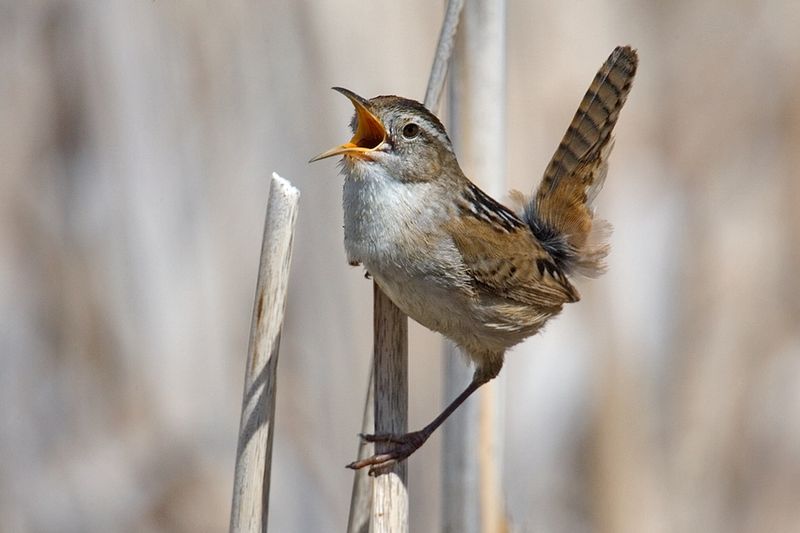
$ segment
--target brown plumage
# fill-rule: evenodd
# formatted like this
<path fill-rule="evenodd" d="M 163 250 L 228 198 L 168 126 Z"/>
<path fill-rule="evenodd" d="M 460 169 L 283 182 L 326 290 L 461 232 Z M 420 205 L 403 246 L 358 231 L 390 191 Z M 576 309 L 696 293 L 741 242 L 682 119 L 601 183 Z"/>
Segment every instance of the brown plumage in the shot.
<path fill-rule="evenodd" d="M 575 273 L 598 274 L 609 246 L 603 241 L 604 222 L 595 219 L 592 204 L 605 179 L 614 126 L 629 91 L 637 62 L 636 53 L 629 46 L 616 49 L 598 72 L 532 198 L 517 197 L 521 205 L 517 214 L 484 193 L 463 174 L 442 123 L 419 103 L 395 96 L 382 96 L 367 100 L 345 89 L 335 89 L 348 97 L 356 108 L 351 141 L 319 155 L 318 159 L 342 154 L 345 247 L 350 264 L 363 264 L 383 291 L 404 313 L 423 325 L 450 338 L 476 366 L 472 383 L 437 417 L 420 431 L 399 435 L 371 435 L 363 438 L 392 444 L 390 451 L 350 464 L 350 468 L 379 468 L 404 459 L 414 452 L 467 397 L 501 371 L 506 350 L 534 334 L 567 303 L 576 302 L 580 296 L 568 277 Z"/>

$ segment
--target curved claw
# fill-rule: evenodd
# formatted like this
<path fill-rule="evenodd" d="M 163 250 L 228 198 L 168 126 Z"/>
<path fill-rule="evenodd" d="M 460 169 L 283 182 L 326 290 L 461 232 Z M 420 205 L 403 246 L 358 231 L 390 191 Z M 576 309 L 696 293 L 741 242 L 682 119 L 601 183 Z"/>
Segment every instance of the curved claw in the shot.
<path fill-rule="evenodd" d="M 345 466 L 350 469 L 357 470 L 369 466 L 369 476 L 375 476 L 381 470 L 400 462 L 406 459 L 424 444 L 431 433 L 423 431 L 401 434 L 359 434 L 360 438 L 366 442 L 379 443 L 384 443 L 389 449 L 360 460 L 355 461 Z"/>
<path fill-rule="evenodd" d="M 383 454 L 377 454 L 361 460 L 350 463 L 345 467 L 354 470 L 358 470 L 365 467 L 370 466 L 369 473 L 370 476 L 375 476 L 378 471 L 393 465 L 401 459 L 394 457 L 392 453 L 385 453 Z"/>

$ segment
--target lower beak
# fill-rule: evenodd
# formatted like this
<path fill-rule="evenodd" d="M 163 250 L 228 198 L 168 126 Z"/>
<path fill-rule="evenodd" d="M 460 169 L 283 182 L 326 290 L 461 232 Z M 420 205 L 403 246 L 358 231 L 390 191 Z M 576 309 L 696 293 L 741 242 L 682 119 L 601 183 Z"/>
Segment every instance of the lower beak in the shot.
<path fill-rule="evenodd" d="M 309 163 L 337 155 L 347 155 L 356 157 L 367 158 L 369 152 L 373 151 L 386 140 L 386 130 L 382 123 L 368 108 L 368 101 L 349 90 L 338 87 L 332 88 L 347 97 L 355 107 L 357 118 L 357 127 L 354 135 L 349 142 L 333 148 L 312 158 Z"/>

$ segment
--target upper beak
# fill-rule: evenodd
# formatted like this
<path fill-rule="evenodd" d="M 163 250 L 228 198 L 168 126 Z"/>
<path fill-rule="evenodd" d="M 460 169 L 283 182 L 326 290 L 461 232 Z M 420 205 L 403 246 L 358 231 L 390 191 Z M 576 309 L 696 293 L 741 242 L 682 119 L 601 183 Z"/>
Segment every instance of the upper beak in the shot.
<path fill-rule="evenodd" d="M 317 161 L 322 159 L 341 154 L 365 158 L 367 153 L 372 151 L 386 140 L 386 130 L 382 123 L 368 108 L 368 101 L 349 90 L 339 87 L 332 87 L 335 91 L 339 92 L 348 98 L 354 106 L 357 114 L 357 127 L 354 135 L 349 142 L 333 148 L 312 158 L 309 162 Z"/>

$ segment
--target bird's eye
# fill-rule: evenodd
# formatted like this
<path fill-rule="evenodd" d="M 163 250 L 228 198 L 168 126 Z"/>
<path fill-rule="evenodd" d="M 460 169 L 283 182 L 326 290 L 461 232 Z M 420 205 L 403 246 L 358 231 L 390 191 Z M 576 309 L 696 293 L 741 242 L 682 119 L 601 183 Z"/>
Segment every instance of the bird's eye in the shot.
<path fill-rule="evenodd" d="M 420 129 L 418 125 L 412 122 L 407 124 L 403 127 L 402 132 L 403 136 L 407 139 L 412 139 L 418 136 Z"/>

